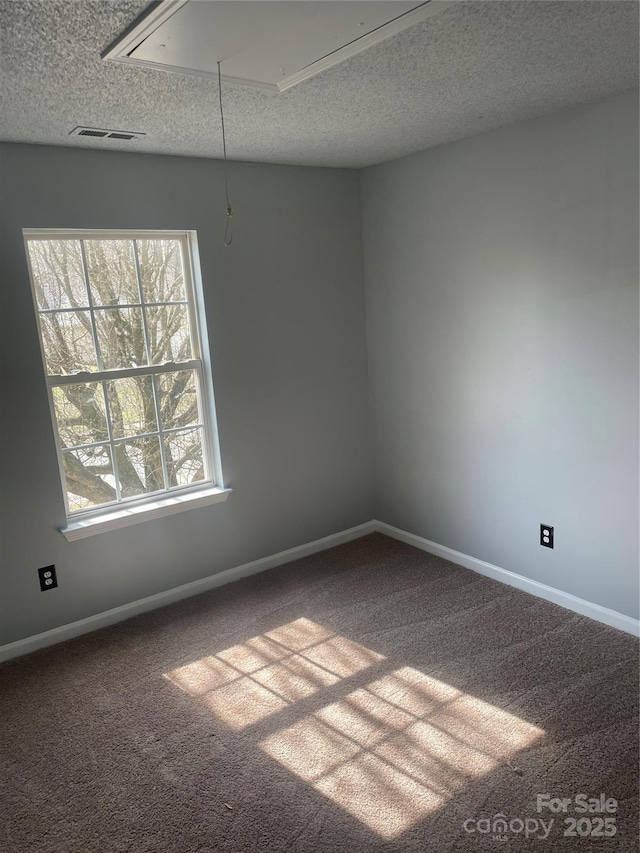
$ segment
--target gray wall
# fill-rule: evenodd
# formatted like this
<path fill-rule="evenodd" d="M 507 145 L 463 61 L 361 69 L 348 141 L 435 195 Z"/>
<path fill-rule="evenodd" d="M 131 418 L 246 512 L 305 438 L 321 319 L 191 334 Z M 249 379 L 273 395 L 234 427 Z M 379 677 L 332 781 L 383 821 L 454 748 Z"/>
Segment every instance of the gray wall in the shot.
<path fill-rule="evenodd" d="M 10 642 L 367 521 L 374 515 L 364 311 L 358 176 L 356 172 L 244 164 L 231 164 L 232 199 L 236 210 L 236 236 L 232 248 L 223 248 L 224 209 L 221 164 L 216 161 L 6 144 L 0 149 L 1 179 L 1 436 L 0 643 Z M 225 480 L 235 491 L 224 503 L 70 543 L 56 530 L 66 522 L 21 234 L 22 227 L 197 229 L 202 266 Z M 36 568 L 55 562 L 60 588 L 41 594 Z"/>
<path fill-rule="evenodd" d="M 638 94 L 634 92 L 420 153 L 364 172 L 362 188 L 370 377 L 376 441 L 377 518 L 421 536 L 636 618 L 638 609 Z M 556 548 L 552 551 L 538 546 L 538 523 L 556 525 Z"/>
<path fill-rule="evenodd" d="M 20 145 L 0 145 L 0 643 L 11 642 L 375 518 L 634 617 L 638 612 L 638 93 L 630 93 L 442 147 L 368 170 L 362 176 L 370 390 L 376 443 L 376 503 L 367 370 L 358 176 L 355 172 L 231 163 L 237 239 L 230 250 L 220 245 L 224 220 L 221 165 L 215 161 Z M 25 227 L 197 229 L 201 255 L 225 479 L 234 489 L 229 502 L 70 543 L 63 538 L 64 510 L 20 228 Z M 48 594 L 39 592 L 36 568 L 55 562 L 61 586 Z M 556 525 L 555 551 L 538 546 L 538 523 Z"/>

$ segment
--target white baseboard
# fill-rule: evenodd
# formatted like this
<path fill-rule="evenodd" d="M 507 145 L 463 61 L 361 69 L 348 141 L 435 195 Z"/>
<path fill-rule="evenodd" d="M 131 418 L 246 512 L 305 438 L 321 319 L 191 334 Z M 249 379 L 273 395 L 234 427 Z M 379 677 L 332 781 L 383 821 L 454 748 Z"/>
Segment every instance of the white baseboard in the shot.
<path fill-rule="evenodd" d="M 243 578 L 331 548 L 374 532 L 378 532 L 479 573 L 559 605 L 565 608 L 636 636 L 640 636 L 640 621 L 620 613 L 504 569 L 379 521 L 371 521 L 328 536 L 166 591 L 162 592 L 42 633 L 0 646 L 0 663 L 119 622 L 137 615 L 213 589 Z"/>
<path fill-rule="evenodd" d="M 640 636 L 640 621 L 615 611 L 515 573 L 498 567 L 471 556 L 407 532 L 383 522 L 374 521 L 376 531 L 476 572 L 544 599 L 572 611 L 636 636 Z"/>
<path fill-rule="evenodd" d="M 116 623 L 140 614 L 213 589 L 240 579 L 328 549 L 374 532 L 376 523 L 371 521 L 360 525 L 296 547 L 218 573 L 207 577 L 112 609 L 11 643 L 0 646 L 0 662 L 21 656 L 37 650 Z"/>

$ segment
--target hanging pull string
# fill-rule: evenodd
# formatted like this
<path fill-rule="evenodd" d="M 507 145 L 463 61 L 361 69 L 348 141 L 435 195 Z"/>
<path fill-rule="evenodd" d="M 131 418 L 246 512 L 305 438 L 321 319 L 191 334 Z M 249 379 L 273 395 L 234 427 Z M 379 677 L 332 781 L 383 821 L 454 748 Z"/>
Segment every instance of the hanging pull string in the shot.
<path fill-rule="evenodd" d="M 226 144 L 226 137 L 224 117 L 222 97 L 220 60 L 217 62 L 218 76 L 218 91 L 222 133 L 224 172 L 225 195 L 226 205 L 226 222 L 224 240 L 224 246 L 230 246 L 233 240 L 233 210 L 231 206 L 229 198 L 228 179 L 228 168 Z"/>

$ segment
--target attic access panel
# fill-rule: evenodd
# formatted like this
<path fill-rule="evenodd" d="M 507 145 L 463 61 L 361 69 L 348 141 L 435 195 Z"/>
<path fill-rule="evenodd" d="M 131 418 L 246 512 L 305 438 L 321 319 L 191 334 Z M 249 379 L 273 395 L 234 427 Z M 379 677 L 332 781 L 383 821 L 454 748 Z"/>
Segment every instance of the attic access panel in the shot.
<path fill-rule="evenodd" d="M 218 60 L 225 80 L 282 92 L 441 10 L 447 5 L 447 0 L 428 0 L 424 2 L 370 0 L 329 0 L 297 2 L 274 0 L 162 0 L 155 4 L 102 55 L 106 59 L 208 77 L 216 77 Z"/>

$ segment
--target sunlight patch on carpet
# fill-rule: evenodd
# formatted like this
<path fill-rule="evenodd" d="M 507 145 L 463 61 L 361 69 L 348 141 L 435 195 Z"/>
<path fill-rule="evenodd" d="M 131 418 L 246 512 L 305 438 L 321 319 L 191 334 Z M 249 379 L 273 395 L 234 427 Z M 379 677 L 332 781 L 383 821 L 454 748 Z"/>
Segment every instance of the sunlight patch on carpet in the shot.
<path fill-rule="evenodd" d="M 544 731 L 509 713 L 409 667 L 404 667 L 353 692 L 289 727 L 273 734 L 259 744 L 263 751 L 385 839 L 395 838 L 443 804 L 474 780 L 485 775 L 542 736 Z"/>
<path fill-rule="evenodd" d="M 238 731 L 373 665 L 386 658 L 305 618 L 302 618 L 245 642 L 166 673 L 165 677 L 192 696 L 200 696 L 219 719 L 231 728 Z"/>
<path fill-rule="evenodd" d="M 384 839 L 394 839 L 451 799 L 460 790 L 504 764 L 543 735 L 544 731 L 520 718 L 406 665 L 386 674 L 303 717 L 261 740 L 258 748 Z M 219 720 L 238 732 L 387 659 L 382 655 L 303 617 L 280 627 L 166 673 L 165 677 L 184 691 L 204 702 Z"/>

